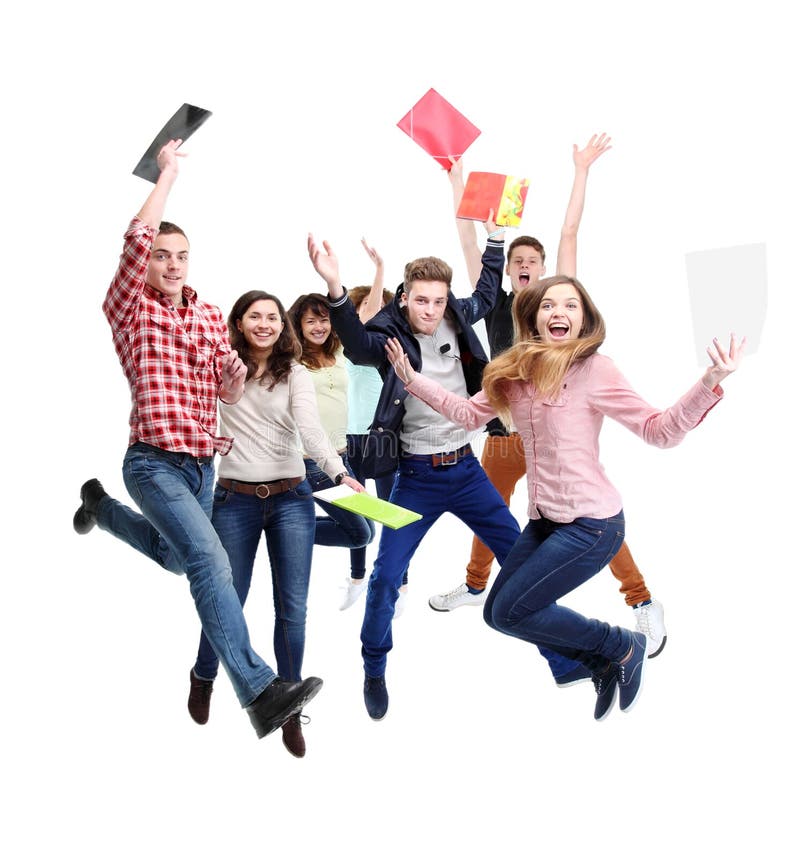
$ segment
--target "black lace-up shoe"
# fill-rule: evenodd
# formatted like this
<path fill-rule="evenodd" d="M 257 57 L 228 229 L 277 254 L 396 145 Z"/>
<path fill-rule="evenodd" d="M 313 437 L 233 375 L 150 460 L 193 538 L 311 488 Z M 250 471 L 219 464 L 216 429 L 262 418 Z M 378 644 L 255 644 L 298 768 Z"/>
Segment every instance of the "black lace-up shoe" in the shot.
<path fill-rule="evenodd" d="M 73 527 L 78 534 L 84 535 L 90 532 L 96 524 L 96 516 L 97 506 L 100 500 L 107 495 L 99 480 L 92 478 L 83 484 L 80 490 L 81 505 L 73 516 Z"/>
<path fill-rule="evenodd" d="M 248 714 L 259 738 L 266 736 L 280 727 L 293 715 L 299 712 L 318 692 L 322 685 L 322 680 L 316 677 L 310 677 L 305 680 L 294 682 L 277 678 L 270 683 L 247 709 Z"/>

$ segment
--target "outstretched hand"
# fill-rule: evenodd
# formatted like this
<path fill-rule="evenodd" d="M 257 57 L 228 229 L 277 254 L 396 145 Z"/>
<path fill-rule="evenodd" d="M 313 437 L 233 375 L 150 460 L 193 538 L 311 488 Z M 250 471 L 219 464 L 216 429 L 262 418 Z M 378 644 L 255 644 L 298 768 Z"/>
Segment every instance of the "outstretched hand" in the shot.
<path fill-rule="evenodd" d="M 463 171 L 463 158 L 456 159 L 451 155 L 447 157 L 450 162 L 450 168 L 444 168 L 447 173 L 448 177 L 453 185 L 459 187 L 462 191 L 464 186 Z"/>
<path fill-rule="evenodd" d="M 488 236 L 498 232 L 498 229 L 504 231 L 505 227 L 499 227 L 495 221 L 495 217 L 496 213 L 494 209 L 490 209 L 488 217 L 484 224 Z M 494 237 L 498 239 L 498 236 Z"/>
<path fill-rule="evenodd" d="M 166 171 L 178 173 L 178 157 L 186 157 L 186 153 L 178 151 L 183 141 L 180 139 L 168 141 L 159 151 L 156 160 L 157 165 L 162 173 Z"/>
<path fill-rule="evenodd" d="M 362 237 L 361 241 L 362 245 L 370 258 L 376 266 L 376 269 L 383 269 L 383 260 L 375 248 L 368 245 L 365 239 Z"/>
<path fill-rule="evenodd" d="M 741 362 L 746 341 L 745 336 L 737 343 L 733 332 L 730 337 L 730 343 L 727 351 L 723 348 L 717 338 L 714 338 L 712 345 L 706 349 L 713 365 L 707 368 L 702 378 L 703 384 L 712 390 L 728 376 L 738 368 Z"/>
<path fill-rule="evenodd" d="M 587 144 L 583 149 L 579 150 L 577 144 L 573 144 L 573 160 L 576 168 L 583 168 L 588 170 L 589 166 L 606 151 L 611 148 L 611 138 L 603 132 L 599 135 L 596 134 L 592 136 Z"/>
<path fill-rule="evenodd" d="M 338 260 L 328 242 L 323 241 L 321 249 L 310 232 L 308 238 L 308 253 L 315 270 L 327 282 L 330 292 L 341 285 Z"/>
<path fill-rule="evenodd" d="M 410 363 L 409 359 L 396 338 L 391 338 L 386 341 L 385 348 L 387 356 L 395 371 L 400 380 L 405 384 L 410 384 L 414 380 L 416 373 Z"/>

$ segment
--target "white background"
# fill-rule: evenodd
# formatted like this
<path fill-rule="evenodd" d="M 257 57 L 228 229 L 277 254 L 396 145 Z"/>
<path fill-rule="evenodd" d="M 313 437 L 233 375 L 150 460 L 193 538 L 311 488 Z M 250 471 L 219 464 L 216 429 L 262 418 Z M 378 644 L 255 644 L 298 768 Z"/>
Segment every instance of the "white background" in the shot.
<path fill-rule="evenodd" d="M 795 804 L 783 783 L 796 769 L 794 650 L 797 559 L 789 549 L 797 486 L 794 366 L 788 355 L 797 320 L 797 79 L 795 32 L 782 3 L 278 3 L 78 3 L 6 11 L 0 47 L 4 89 L 2 218 L 6 365 L 3 640 L 3 854 L 11 855 L 348 854 L 573 855 L 778 853 L 786 843 Z M 336 609 L 347 552 L 322 548 L 314 555 L 305 671 L 325 678 L 325 689 L 309 707 L 308 757 L 291 759 L 275 735 L 258 743 L 225 678 L 217 683 L 208 726 L 191 723 L 184 706 L 199 628 L 186 585 L 101 532 L 79 539 L 70 528 L 79 485 L 93 474 L 124 499 L 119 467 L 127 438 L 128 393 L 100 308 L 126 225 L 152 186 L 129 174 L 154 134 L 183 101 L 215 112 L 190 142 L 166 215 L 184 226 L 192 242 L 191 285 L 225 310 L 247 288 L 266 288 L 286 299 L 324 286 L 309 266 L 304 243 L 308 230 L 335 243 L 347 286 L 370 281 L 370 263 L 358 244 L 363 234 L 383 252 L 391 287 L 409 258 L 434 253 L 454 263 L 459 294 L 468 293 L 445 174 L 394 125 L 432 85 L 484 132 L 466 155 L 466 168 L 526 175 L 532 180 L 522 231 L 541 237 L 553 260 L 572 175 L 571 147 L 600 130 L 613 135 L 613 148 L 592 169 L 579 249 L 579 275 L 605 315 L 609 332 L 605 348 L 649 401 L 666 406 L 698 377 L 685 268 L 686 252 L 762 242 L 768 247 L 769 305 L 759 350 L 726 385 L 727 397 L 681 448 L 653 451 L 615 424 L 603 430 L 603 462 L 625 498 L 629 543 L 655 597 L 664 602 L 670 642 L 650 668 L 636 710 L 594 724 L 592 687 L 556 690 L 535 650 L 488 631 L 474 608 L 440 616 L 427 608 L 427 596 L 458 584 L 468 555 L 470 535 L 454 520 L 440 522 L 412 561 L 409 609 L 397 623 L 387 677 L 392 702 L 385 722 L 371 723 L 363 708 L 358 634 L 363 603 L 343 614 Z M 606 570 L 565 601 L 611 622 L 633 623 Z M 267 559 L 260 556 L 247 612 L 256 648 L 272 660 Z M 524 519 L 524 490 L 511 506 Z"/>

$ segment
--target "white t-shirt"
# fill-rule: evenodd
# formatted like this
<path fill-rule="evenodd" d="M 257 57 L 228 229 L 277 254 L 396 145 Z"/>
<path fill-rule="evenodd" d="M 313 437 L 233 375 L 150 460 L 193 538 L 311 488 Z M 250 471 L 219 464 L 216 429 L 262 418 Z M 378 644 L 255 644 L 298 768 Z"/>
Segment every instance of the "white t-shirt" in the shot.
<path fill-rule="evenodd" d="M 400 432 L 400 439 L 403 451 L 412 454 L 424 454 L 453 451 L 469 443 L 480 434 L 480 430 L 467 430 L 432 409 L 416 397 L 409 395 L 405 401 L 405 413 Z M 447 390 L 462 397 L 468 397 L 458 344 L 456 323 L 445 317 L 432 335 L 414 334 L 421 347 L 421 371 L 424 376 L 435 381 Z"/>

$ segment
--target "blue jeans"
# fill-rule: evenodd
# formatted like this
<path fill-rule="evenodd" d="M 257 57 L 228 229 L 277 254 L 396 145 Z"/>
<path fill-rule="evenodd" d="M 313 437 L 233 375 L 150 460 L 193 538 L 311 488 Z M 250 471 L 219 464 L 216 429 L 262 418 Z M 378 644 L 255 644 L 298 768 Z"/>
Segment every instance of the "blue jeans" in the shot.
<path fill-rule="evenodd" d="M 348 463 L 353 475 L 360 483 L 365 484 L 366 479 L 363 468 L 364 444 L 369 435 L 357 434 L 347 434 Z M 366 574 L 366 546 L 358 548 L 351 549 L 351 578 L 362 580 Z M 391 473 L 374 478 L 377 497 L 388 501 L 394 484 L 395 474 Z M 406 568 L 401 585 L 406 585 L 408 581 L 408 571 Z"/>
<path fill-rule="evenodd" d="M 278 674 L 281 678 L 295 681 L 301 679 L 305 639 L 306 608 L 312 557 L 315 514 L 310 485 L 305 480 L 293 489 L 264 499 L 236 492 L 217 486 L 214 495 L 212 522 L 229 557 L 235 590 L 243 607 L 249 591 L 254 563 L 262 532 L 265 536 L 272 574 L 273 598 L 275 614 L 274 645 Z M 218 659 L 206 636 L 202 633 L 194 673 L 201 679 L 214 679 L 217 673 Z"/>
<path fill-rule="evenodd" d="M 530 520 L 506 559 L 484 605 L 484 619 L 495 630 L 535 644 L 543 645 L 596 671 L 602 671 L 610 661 L 618 661 L 630 650 L 633 634 L 628 630 L 586 617 L 555 602 L 592 577 L 615 556 L 624 539 L 624 516 L 621 510 L 616 516 L 600 520 L 582 517 L 564 525 L 546 519 Z"/>
<path fill-rule="evenodd" d="M 97 509 L 97 524 L 173 573 L 186 575 L 202 626 L 230 678 L 241 705 L 248 706 L 273 680 L 276 674 L 252 649 L 240 602 L 234 588 L 228 557 L 211 523 L 214 462 L 201 463 L 193 456 L 163 450 L 137 442 L 128 449 L 123 462 L 123 477 L 128 492 L 144 514 L 139 514 L 110 497 L 103 498 Z"/>
<path fill-rule="evenodd" d="M 361 636 L 365 673 L 369 676 L 384 675 L 387 656 L 393 645 L 391 627 L 395 603 L 403 574 L 422 539 L 443 513 L 450 512 L 466 524 L 493 552 L 501 563 L 519 538 L 519 525 L 490 481 L 477 459 L 470 454 L 453 465 L 434 468 L 430 463 L 401 458 L 390 501 L 422 514 L 423 518 L 397 530 L 383 528 L 378 553 L 368 587 Z"/>
<path fill-rule="evenodd" d="M 375 534 L 375 526 L 371 520 L 343 509 L 326 501 L 315 499 L 316 503 L 327 515 L 316 517 L 314 544 L 325 546 L 342 547 L 351 549 L 364 547 L 371 542 Z M 313 491 L 330 488 L 335 484 L 319 467 L 313 459 L 305 459 L 306 475 Z M 353 476 L 346 455 L 341 455 L 349 475 Z"/>

